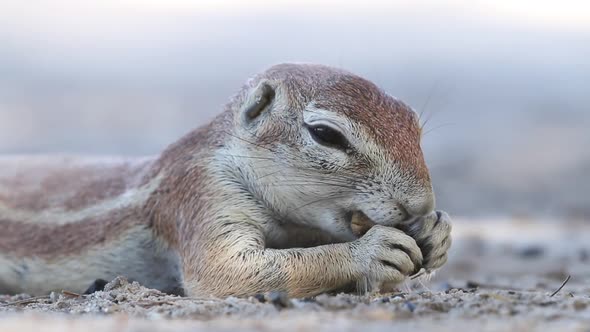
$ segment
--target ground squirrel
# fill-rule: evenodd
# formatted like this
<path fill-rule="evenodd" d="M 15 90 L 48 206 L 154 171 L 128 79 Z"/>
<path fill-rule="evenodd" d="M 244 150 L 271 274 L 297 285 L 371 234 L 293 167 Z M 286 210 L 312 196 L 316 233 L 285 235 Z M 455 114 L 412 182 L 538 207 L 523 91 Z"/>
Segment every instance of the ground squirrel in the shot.
<path fill-rule="evenodd" d="M 63 289 L 81 293 L 96 279 L 110 280 L 119 274 L 159 290 L 196 296 L 245 296 L 268 291 L 284 291 L 293 296 L 310 296 L 361 281 L 373 286 L 381 282 L 400 282 L 420 269 L 433 270 L 445 263 L 450 242 L 450 218 L 445 212 L 434 212 L 434 196 L 429 175 L 420 146 L 421 129 L 417 116 L 410 108 L 365 79 L 345 71 L 321 65 L 281 63 L 250 79 L 213 122 L 189 133 L 156 157 L 133 160 L 60 157 L 4 157 L 0 159 L 0 293 L 24 292 L 35 295 Z M 351 222 L 361 217 L 375 225 L 359 234 L 352 231 Z"/>

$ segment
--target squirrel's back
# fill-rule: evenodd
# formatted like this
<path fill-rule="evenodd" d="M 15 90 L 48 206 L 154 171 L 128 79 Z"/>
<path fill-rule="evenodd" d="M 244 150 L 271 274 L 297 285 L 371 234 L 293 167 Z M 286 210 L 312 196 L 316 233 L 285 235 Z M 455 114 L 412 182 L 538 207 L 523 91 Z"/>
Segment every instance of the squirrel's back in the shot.
<path fill-rule="evenodd" d="M 160 177 L 151 173 L 152 158 L 137 159 L 68 157 L 17 156 L 0 158 L 0 266 L 0 293 L 13 293 L 22 291 L 41 294 L 54 289 L 65 288 L 83 292 L 98 275 L 108 280 L 118 275 L 125 275 L 160 289 L 174 289 L 180 286 L 180 274 L 169 273 L 179 269 L 178 257 L 170 250 L 161 246 L 154 237 L 149 225 L 149 217 L 144 205 L 159 185 Z M 68 281 L 68 285 L 63 284 L 64 279 Z"/>

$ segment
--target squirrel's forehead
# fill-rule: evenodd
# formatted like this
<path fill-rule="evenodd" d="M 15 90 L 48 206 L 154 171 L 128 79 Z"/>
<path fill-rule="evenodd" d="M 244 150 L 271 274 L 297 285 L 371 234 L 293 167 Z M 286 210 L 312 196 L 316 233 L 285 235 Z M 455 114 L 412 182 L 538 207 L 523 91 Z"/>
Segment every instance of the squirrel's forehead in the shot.
<path fill-rule="evenodd" d="M 333 80 L 329 80 L 320 85 L 316 92 L 313 103 L 319 108 L 324 108 L 330 111 L 338 113 L 355 122 L 377 130 L 383 132 L 404 129 L 417 130 L 416 134 L 419 134 L 419 126 L 416 113 L 407 105 L 386 93 L 381 89 L 371 82 L 360 77 L 352 75 L 344 75 Z"/>
<path fill-rule="evenodd" d="M 378 99 L 374 98 L 321 98 L 313 102 L 314 107 L 327 110 L 333 113 L 338 114 L 354 123 L 358 124 L 362 127 L 369 133 L 380 143 L 389 145 L 393 141 L 398 141 L 401 139 L 408 139 L 407 143 L 419 140 L 421 133 L 419 124 L 416 113 L 407 105 L 387 95 L 383 94 Z"/>
<path fill-rule="evenodd" d="M 421 130 L 416 113 L 408 106 L 402 102 L 390 96 L 372 82 L 348 72 L 324 66 L 310 65 L 291 65 L 287 64 L 273 67 L 269 72 L 273 78 L 283 81 L 288 91 L 287 95 L 293 102 L 303 106 L 310 105 L 317 109 L 323 109 L 331 113 L 340 115 L 363 128 L 373 141 L 382 147 L 384 152 L 399 165 L 415 174 L 416 178 L 428 179 L 428 172 L 424 164 L 420 146 Z"/>
<path fill-rule="evenodd" d="M 313 105 L 314 108 L 321 109 L 337 114 L 365 128 L 377 143 L 392 147 L 392 143 L 400 144 L 400 141 L 407 146 L 419 141 L 421 133 L 416 114 L 409 106 L 389 95 L 369 80 L 345 71 L 329 67 L 314 65 L 299 65 L 285 64 L 269 68 L 269 75 L 282 81 L 288 88 L 287 96 L 292 102 L 301 105 Z"/>

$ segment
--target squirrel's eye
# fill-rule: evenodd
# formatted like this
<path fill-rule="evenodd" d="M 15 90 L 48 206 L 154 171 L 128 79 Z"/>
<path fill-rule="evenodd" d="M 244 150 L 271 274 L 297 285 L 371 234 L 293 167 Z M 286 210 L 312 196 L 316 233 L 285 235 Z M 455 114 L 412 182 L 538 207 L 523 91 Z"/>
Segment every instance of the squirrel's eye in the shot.
<path fill-rule="evenodd" d="M 346 151 L 350 149 L 350 145 L 347 139 L 338 131 L 328 126 L 324 125 L 318 125 L 312 126 L 307 124 L 306 126 L 314 140 L 318 143 L 328 147 L 337 148 Z"/>

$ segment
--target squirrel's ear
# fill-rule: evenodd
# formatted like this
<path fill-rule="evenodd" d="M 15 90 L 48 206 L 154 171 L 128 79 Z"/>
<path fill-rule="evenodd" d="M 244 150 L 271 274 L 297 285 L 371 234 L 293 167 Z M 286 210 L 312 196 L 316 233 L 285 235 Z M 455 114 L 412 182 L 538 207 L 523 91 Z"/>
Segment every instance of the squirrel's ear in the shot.
<path fill-rule="evenodd" d="M 274 100 L 275 98 L 275 89 L 270 85 L 268 81 L 264 80 L 265 81 L 260 82 L 256 88 L 250 94 L 246 100 L 243 107 L 243 112 L 245 117 L 247 121 L 253 120 L 263 113 L 263 111 L 267 110 Z"/>

